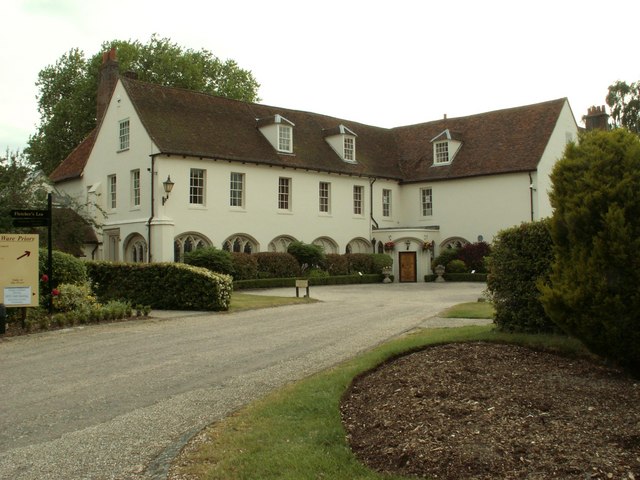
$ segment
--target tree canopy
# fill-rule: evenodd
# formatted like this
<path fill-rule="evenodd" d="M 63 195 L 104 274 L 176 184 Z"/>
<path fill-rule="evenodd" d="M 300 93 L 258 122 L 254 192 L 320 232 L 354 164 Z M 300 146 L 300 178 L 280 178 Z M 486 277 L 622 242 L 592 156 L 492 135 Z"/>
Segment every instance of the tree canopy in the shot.
<path fill-rule="evenodd" d="M 608 87 L 608 93 L 606 99 L 607 104 L 611 109 L 611 116 L 615 127 L 624 127 L 637 134 L 640 134 L 640 81 L 629 83 L 618 81 Z"/>
<path fill-rule="evenodd" d="M 174 86 L 249 102 L 259 101 L 257 94 L 259 85 L 250 71 L 241 69 L 234 60 L 222 61 L 207 50 L 186 49 L 164 38 L 153 35 L 147 44 L 136 41 L 115 40 L 103 43 L 99 52 L 87 59 L 82 51 L 75 48 L 64 54 L 53 65 L 49 65 L 40 71 L 36 85 L 38 89 L 38 107 L 40 118 L 36 133 L 29 138 L 26 152 L 30 163 L 48 174 L 77 146 L 96 125 L 96 99 L 102 52 L 116 48 L 120 72 L 135 71 L 140 80 L 167 86 Z"/>

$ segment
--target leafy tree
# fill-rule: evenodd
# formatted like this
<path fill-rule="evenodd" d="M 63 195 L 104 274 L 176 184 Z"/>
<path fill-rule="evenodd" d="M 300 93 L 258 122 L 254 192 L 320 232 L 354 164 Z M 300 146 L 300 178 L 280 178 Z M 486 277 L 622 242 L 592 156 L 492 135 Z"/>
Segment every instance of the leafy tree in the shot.
<path fill-rule="evenodd" d="M 551 203 L 555 210 L 552 220 L 552 233 L 555 261 L 550 278 L 550 283 L 542 288 L 544 308 L 553 321 L 565 331 L 577 337 L 593 352 L 614 360 L 640 376 L 640 256 L 640 144 L 640 137 L 622 129 L 617 129 L 609 132 L 595 131 L 581 136 L 579 144 L 569 144 L 562 159 L 555 166 L 551 176 L 552 182 Z"/>
<path fill-rule="evenodd" d="M 622 81 L 618 81 L 608 87 L 608 94 L 606 98 L 606 102 L 611 109 L 611 115 L 613 122 L 616 127 L 624 127 L 635 133 L 640 133 L 640 81 L 635 82 L 628 84 Z"/>
<path fill-rule="evenodd" d="M 173 86 L 251 102 L 258 100 L 257 93 L 259 85 L 250 71 L 242 69 L 232 60 L 222 61 L 207 50 L 186 49 L 164 38 L 153 35 L 146 45 L 136 41 L 115 40 L 103 43 L 100 51 L 87 60 L 82 51 L 76 48 L 66 53 L 53 65 L 49 65 L 40 71 L 36 84 L 39 90 L 38 103 L 40 122 L 36 133 L 29 138 L 27 152 L 31 163 L 49 174 L 84 138 L 96 126 L 96 97 L 103 52 L 115 47 L 117 51 L 120 72 L 133 71 L 137 73 L 140 80 L 167 86 Z"/>
<path fill-rule="evenodd" d="M 303 272 L 308 268 L 312 268 L 322 264 L 324 262 L 325 256 L 323 248 L 320 246 L 312 244 L 307 244 L 299 241 L 295 241 L 290 243 L 287 249 L 287 252 L 295 257 L 299 264 Z"/>
<path fill-rule="evenodd" d="M 4 156 L 0 157 L 0 231 L 4 233 L 21 232 L 25 229 L 17 229 L 12 226 L 11 209 L 38 209 L 46 207 L 47 185 L 45 178 L 36 171 L 32 166 L 28 164 L 24 155 L 20 152 L 11 152 L 7 150 Z"/>

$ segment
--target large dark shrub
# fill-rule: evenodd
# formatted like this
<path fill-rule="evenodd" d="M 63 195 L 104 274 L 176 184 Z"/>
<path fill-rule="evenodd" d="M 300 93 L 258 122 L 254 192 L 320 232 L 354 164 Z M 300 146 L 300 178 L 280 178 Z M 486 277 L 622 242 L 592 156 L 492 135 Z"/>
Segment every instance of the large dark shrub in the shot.
<path fill-rule="evenodd" d="M 640 375 L 640 138 L 623 129 L 611 131 L 595 131 L 582 135 L 578 144 L 569 144 L 562 159 L 556 165 L 552 173 L 551 203 L 555 210 L 552 221 L 555 260 L 550 280 L 543 289 L 543 303 L 548 314 L 563 330 L 577 337 L 592 351 L 615 361 L 636 375 Z"/>
<path fill-rule="evenodd" d="M 295 277 L 300 275 L 300 268 L 298 262 L 294 256 L 285 252 L 260 252 L 254 254 L 258 265 L 258 274 L 259 278 L 280 278 Z"/>
<path fill-rule="evenodd" d="M 220 250 L 212 246 L 210 247 L 200 248 L 184 254 L 184 263 L 190 265 L 206 268 L 214 272 L 232 275 L 234 273 L 232 260 L 230 252 L 224 250 Z"/>
<path fill-rule="evenodd" d="M 348 273 L 352 274 L 360 272 L 364 274 L 375 273 L 381 273 L 379 272 L 374 272 L 373 263 L 373 258 L 372 254 L 364 253 L 354 253 L 350 254 L 344 254 L 347 259 L 348 267 Z"/>
<path fill-rule="evenodd" d="M 460 248 L 457 255 L 457 259 L 462 260 L 466 266 L 468 271 L 474 271 L 477 273 L 484 273 L 487 271 L 485 263 L 485 257 L 489 257 L 491 250 L 490 246 L 486 242 L 482 241 L 482 242 L 471 243 L 467 244 Z"/>
<path fill-rule="evenodd" d="M 449 262 L 445 267 L 446 273 L 459 274 L 468 272 L 468 268 L 465 264 L 465 262 L 459 259 L 454 259 Z"/>
<path fill-rule="evenodd" d="M 349 272 L 349 268 L 348 261 L 346 256 L 342 254 L 326 254 L 324 263 L 324 267 L 327 272 L 331 275 L 347 275 Z"/>
<path fill-rule="evenodd" d="M 234 252 L 231 254 L 233 269 L 233 275 L 234 281 L 243 280 L 254 279 L 258 277 L 258 261 L 255 255 L 239 252 Z"/>
<path fill-rule="evenodd" d="M 536 333 L 555 331 L 556 327 L 544 310 L 540 300 L 541 295 L 537 287 L 537 282 L 547 280 L 553 259 L 549 220 L 527 223 L 500 231 L 494 239 L 490 261 L 490 272 L 487 279 L 487 285 L 496 311 L 494 321 L 500 330 Z"/>

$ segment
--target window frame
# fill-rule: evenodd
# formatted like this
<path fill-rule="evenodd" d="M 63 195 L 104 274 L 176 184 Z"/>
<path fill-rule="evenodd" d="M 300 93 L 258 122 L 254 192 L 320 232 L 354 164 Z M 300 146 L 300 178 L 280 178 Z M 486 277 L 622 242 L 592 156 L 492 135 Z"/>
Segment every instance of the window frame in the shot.
<path fill-rule="evenodd" d="M 331 182 L 320 181 L 318 189 L 319 201 L 319 212 L 323 214 L 331 214 Z"/>
<path fill-rule="evenodd" d="M 191 168 L 189 178 L 189 205 L 194 206 L 205 206 L 206 198 L 206 169 Z"/>
<path fill-rule="evenodd" d="M 131 170 L 131 203 L 133 209 L 141 206 L 141 200 L 140 169 Z"/>
<path fill-rule="evenodd" d="M 128 150 L 130 147 L 130 118 L 126 118 L 119 121 L 118 128 L 118 136 L 119 144 L 118 142 L 119 147 L 118 151 L 120 152 Z"/>
<path fill-rule="evenodd" d="M 364 198 L 364 186 L 360 185 L 353 185 L 353 214 L 357 216 L 364 216 L 363 200 Z"/>
<path fill-rule="evenodd" d="M 279 211 L 283 212 L 286 211 L 290 212 L 292 209 L 292 179 L 289 177 L 279 177 L 278 182 L 278 201 L 277 206 Z"/>
<path fill-rule="evenodd" d="M 108 210 L 117 210 L 117 178 L 116 174 L 112 174 L 107 176 L 108 194 Z"/>
<path fill-rule="evenodd" d="M 434 165 L 441 165 L 450 163 L 449 140 L 441 141 L 434 142 Z"/>
<path fill-rule="evenodd" d="M 245 174 L 240 172 L 230 172 L 229 206 L 235 208 L 245 209 Z"/>
<path fill-rule="evenodd" d="M 356 162 L 356 141 L 354 136 L 345 135 L 343 139 L 343 155 L 344 161 L 349 162 Z"/>
<path fill-rule="evenodd" d="M 422 217 L 429 217 L 433 216 L 433 191 L 432 187 L 424 187 L 420 189 L 420 211 Z"/>
<path fill-rule="evenodd" d="M 278 124 L 278 151 L 288 153 L 293 153 L 293 126 L 289 125 Z"/>
<path fill-rule="evenodd" d="M 391 218 L 392 212 L 392 189 L 382 189 L 382 216 L 385 218 Z"/>

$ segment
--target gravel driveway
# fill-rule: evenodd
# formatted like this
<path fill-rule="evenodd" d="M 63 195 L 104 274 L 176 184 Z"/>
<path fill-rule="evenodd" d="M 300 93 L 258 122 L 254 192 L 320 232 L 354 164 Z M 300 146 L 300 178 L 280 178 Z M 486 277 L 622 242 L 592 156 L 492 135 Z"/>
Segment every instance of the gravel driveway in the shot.
<path fill-rule="evenodd" d="M 171 459 L 194 433 L 243 405 L 280 386 L 333 365 L 400 334 L 419 327 L 455 326 L 468 322 L 435 318 L 436 314 L 449 305 L 478 299 L 485 284 L 458 283 L 311 287 L 311 296 L 322 301 L 317 303 L 235 313 L 152 312 L 153 319 L 93 326 L 0 340 L 0 479 L 164 479 Z M 293 296 L 295 289 L 277 289 L 252 293 Z"/>

